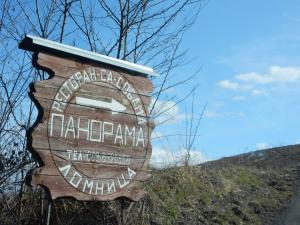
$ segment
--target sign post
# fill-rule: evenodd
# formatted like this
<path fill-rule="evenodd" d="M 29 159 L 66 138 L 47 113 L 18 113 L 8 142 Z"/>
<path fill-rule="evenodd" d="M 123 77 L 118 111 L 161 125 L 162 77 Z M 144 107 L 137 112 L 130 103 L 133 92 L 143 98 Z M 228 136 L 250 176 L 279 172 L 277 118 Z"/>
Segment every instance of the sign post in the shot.
<path fill-rule="evenodd" d="M 150 140 L 154 124 L 149 114 L 148 107 L 151 101 L 150 94 L 153 89 L 152 82 L 147 78 L 158 75 L 150 68 L 101 55 L 33 36 L 27 35 L 20 44 L 20 48 L 33 52 L 33 65 L 38 69 L 45 71 L 49 74 L 49 79 L 36 82 L 32 85 L 30 94 L 39 111 L 38 119 L 28 134 L 28 145 L 30 150 L 40 161 L 42 166 L 33 170 L 31 174 L 33 185 L 40 185 L 48 189 L 52 199 L 63 197 L 73 197 L 78 200 L 112 200 L 123 196 L 136 202 L 146 194 L 138 187 L 138 183 L 148 179 L 150 175 L 147 169 L 152 150 Z"/>

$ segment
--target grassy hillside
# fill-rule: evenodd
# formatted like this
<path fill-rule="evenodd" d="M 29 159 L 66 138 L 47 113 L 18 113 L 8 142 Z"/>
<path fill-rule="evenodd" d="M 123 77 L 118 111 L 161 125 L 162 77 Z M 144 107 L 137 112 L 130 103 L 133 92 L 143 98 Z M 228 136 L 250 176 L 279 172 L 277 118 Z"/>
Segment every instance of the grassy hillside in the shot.
<path fill-rule="evenodd" d="M 276 216 L 283 210 L 290 199 L 296 194 L 298 183 L 300 180 L 300 146 L 288 146 L 285 147 L 251 153 L 223 159 L 211 162 L 190 168 L 174 168 L 161 171 L 155 171 L 154 178 L 147 188 L 152 209 L 150 209 L 154 224 L 273 224 Z"/>
<path fill-rule="evenodd" d="M 55 201 L 51 216 L 51 224 L 135 224 L 140 225 L 145 224 L 158 225 L 179 224 L 202 224 L 213 225 L 228 224 L 232 225 L 239 224 L 266 224 L 274 224 L 276 217 L 284 210 L 287 203 L 294 197 L 299 186 L 300 178 L 300 146 L 296 145 L 255 152 L 210 162 L 192 167 L 178 167 L 152 171 L 153 178 L 142 186 L 148 193 L 147 197 L 139 202 L 133 203 L 122 200 L 111 202 L 77 202 L 72 199 Z M 9 202 L 11 209 L 4 205 L 0 210 L 0 224 L 13 224 L 17 222 L 21 224 L 39 224 L 45 216 L 47 203 L 43 201 L 44 210 L 42 211 L 39 191 L 28 191 L 22 195 L 21 207 L 17 205 L 17 196 Z M 10 210 L 14 212 L 15 220 L 11 214 Z"/>

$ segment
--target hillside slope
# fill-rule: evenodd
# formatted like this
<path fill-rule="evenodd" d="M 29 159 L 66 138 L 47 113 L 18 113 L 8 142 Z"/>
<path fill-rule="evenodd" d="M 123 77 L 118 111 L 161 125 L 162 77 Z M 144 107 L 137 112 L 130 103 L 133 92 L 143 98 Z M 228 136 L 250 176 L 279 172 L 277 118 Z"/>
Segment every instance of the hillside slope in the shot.
<path fill-rule="evenodd" d="M 282 224 L 292 210 L 288 206 L 289 202 L 294 199 L 299 190 L 300 178 L 300 145 L 295 145 L 259 151 L 218 160 L 191 167 L 178 167 L 159 170 L 153 169 L 151 179 L 142 186 L 148 193 L 144 199 L 136 203 L 123 200 L 111 202 L 80 202 L 70 199 L 56 200 L 53 205 L 50 224 L 72 224 L 77 225 L 94 224 L 111 225 L 116 224 L 127 225 L 131 224 L 140 225 L 146 224 L 155 225 L 194 225 L 198 224 L 211 225 L 261 225 Z M 41 224 L 47 212 L 47 205 L 44 200 L 44 211 L 41 211 L 41 191 L 33 190 L 26 190 L 19 200 L 18 196 L 9 200 L 10 208 L 0 206 L 0 225 L 15 224 L 16 218 L 12 217 L 12 211 L 16 208 L 14 215 L 21 224 Z"/>
<path fill-rule="evenodd" d="M 155 178 L 147 189 L 150 195 L 149 201 L 155 205 L 151 214 L 155 219 L 153 224 L 256 224 L 276 224 L 278 215 L 282 214 L 290 200 L 297 194 L 300 178 L 300 145 L 295 145 L 259 151 L 241 155 L 221 159 L 216 161 L 208 162 L 192 168 L 174 168 L 163 171 L 157 171 L 154 176 Z"/>

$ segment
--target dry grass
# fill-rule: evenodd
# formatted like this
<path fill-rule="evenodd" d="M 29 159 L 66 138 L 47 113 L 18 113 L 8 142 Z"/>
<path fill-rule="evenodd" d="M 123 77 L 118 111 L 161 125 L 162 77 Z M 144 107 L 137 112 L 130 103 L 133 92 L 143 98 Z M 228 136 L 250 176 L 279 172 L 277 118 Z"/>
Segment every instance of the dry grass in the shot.
<path fill-rule="evenodd" d="M 262 165 L 257 158 L 252 162 L 245 165 L 234 163 L 230 160 L 204 164 L 200 166 L 188 167 L 177 167 L 160 170 L 153 169 L 153 179 L 144 183 L 142 188 L 148 192 L 147 197 L 137 203 L 120 200 L 109 202 L 79 202 L 72 199 L 63 199 L 53 202 L 51 217 L 51 224 L 72 224 L 76 225 L 95 224 L 135 224 L 139 225 L 154 224 L 166 225 L 170 224 L 207 224 L 211 225 L 230 224 L 249 224 L 253 225 L 272 224 L 272 218 L 282 210 L 295 193 L 296 185 L 299 179 L 300 166 L 299 159 L 287 161 L 284 166 L 265 162 Z M 21 196 L 8 196 L 0 209 L 0 225 L 13 224 L 43 224 L 46 216 L 47 204 L 44 193 L 41 189 L 35 190 L 26 189 Z M 278 154 L 268 156 L 268 160 L 273 161 L 281 158 L 277 155 L 283 153 L 278 150 Z M 292 154 L 282 154 L 286 157 L 293 156 Z"/>

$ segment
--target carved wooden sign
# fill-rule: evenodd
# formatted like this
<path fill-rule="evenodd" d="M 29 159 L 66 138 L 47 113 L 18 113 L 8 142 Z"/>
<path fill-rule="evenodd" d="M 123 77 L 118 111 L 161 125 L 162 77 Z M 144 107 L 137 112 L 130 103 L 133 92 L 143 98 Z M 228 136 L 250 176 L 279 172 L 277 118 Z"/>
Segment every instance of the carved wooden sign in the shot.
<path fill-rule="evenodd" d="M 145 194 L 138 186 L 139 182 L 148 179 L 150 175 L 147 170 L 152 151 L 150 141 L 151 133 L 154 127 L 153 121 L 149 117 L 148 107 L 151 100 L 149 94 L 153 88 L 151 81 L 139 71 L 135 71 L 135 66 L 127 63 L 118 67 L 123 62 L 110 59 L 112 63 L 102 60 L 101 55 L 90 53 L 95 56 L 99 56 L 100 60 L 80 54 L 64 52 L 66 46 L 31 36 L 27 36 L 20 45 L 21 48 L 34 51 L 33 64 L 36 68 L 49 72 L 50 79 L 39 81 L 33 84 L 31 90 L 31 95 L 39 110 L 39 120 L 31 130 L 29 146 L 32 152 L 38 155 L 43 165 L 32 172 L 32 184 L 44 186 L 50 191 L 52 199 L 60 197 L 73 197 L 79 200 L 110 200 L 120 197 L 126 197 L 137 202 Z"/>

